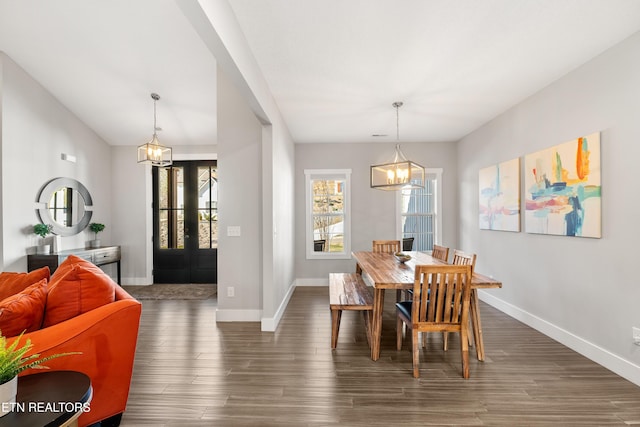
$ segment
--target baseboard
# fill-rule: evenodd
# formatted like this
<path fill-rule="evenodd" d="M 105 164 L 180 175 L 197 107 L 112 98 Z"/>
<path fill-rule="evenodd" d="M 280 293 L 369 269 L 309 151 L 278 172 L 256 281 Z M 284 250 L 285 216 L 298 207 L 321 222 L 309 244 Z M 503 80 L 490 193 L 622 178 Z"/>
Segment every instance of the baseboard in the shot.
<path fill-rule="evenodd" d="M 546 335 L 615 373 L 640 387 L 640 366 L 620 357 L 553 324 L 500 299 L 485 291 L 479 291 L 478 294 L 480 299 L 486 303 Z M 631 347 L 635 345 L 630 343 Z"/>
<path fill-rule="evenodd" d="M 289 288 L 284 298 L 276 312 L 274 316 L 268 318 L 264 316 L 261 320 L 261 331 L 270 332 L 275 332 L 282 317 L 295 290 L 296 285 L 294 281 Z"/>
<path fill-rule="evenodd" d="M 329 281 L 328 277 L 324 278 L 297 278 L 295 281 L 295 286 L 327 286 L 329 285 Z"/>
<path fill-rule="evenodd" d="M 148 278 L 140 277 L 124 277 L 121 279 L 123 287 L 124 286 L 142 286 L 149 285 L 153 283 L 153 280 Z M 112 276 L 113 280 L 117 280 L 113 277 Z"/>
<path fill-rule="evenodd" d="M 262 315 L 262 310 L 250 310 L 240 309 L 236 310 L 232 309 L 216 309 L 216 322 L 260 322 Z"/>

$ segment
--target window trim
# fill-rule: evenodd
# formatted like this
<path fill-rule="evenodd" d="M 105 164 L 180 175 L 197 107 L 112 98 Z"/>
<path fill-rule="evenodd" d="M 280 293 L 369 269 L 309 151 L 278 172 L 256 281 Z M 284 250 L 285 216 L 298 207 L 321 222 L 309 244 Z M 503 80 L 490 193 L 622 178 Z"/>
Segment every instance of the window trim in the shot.
<path fill-rule="evenodd" d="M 351 177 L 352 169 L 305 169 L 305 232 L 305 245 L 306 259 L 351 259 Z M 343 252 L 314 252 L 314 246 L 313 226 L 312 215 L 312 193 L 313 195 L 312 180 L 318 179 L 337 179 L 344 180 L 344 196 L 343 200 L 344 222 Z"/>
<path fill-rule="evenodd" d="M 442 182 L 443 168 L 425 168 L 425 179 L 436 179 L 436 184 L 434 190 L 435 207 L 434 210 L 435 219 L 434 228 L 434 244 L 442 245 L 442 213 Z M 396 234 L 398 239 L 402 241 L 402 214 L 401 210 L 402 196 L 402 191 L 397 191 L 396 196 Z"/>

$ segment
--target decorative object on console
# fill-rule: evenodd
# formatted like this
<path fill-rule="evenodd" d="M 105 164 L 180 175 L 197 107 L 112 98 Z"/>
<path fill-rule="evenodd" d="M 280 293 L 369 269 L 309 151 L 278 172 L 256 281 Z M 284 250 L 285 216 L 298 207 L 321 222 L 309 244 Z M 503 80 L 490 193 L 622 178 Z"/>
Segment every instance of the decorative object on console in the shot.
<path fill-rule="evenodd" d="M 407 159 L 400 149 L 399 138 L 399 108 L 404 104 L 401 102 L 394 102 L 392 107 L 396 108 L 397 140 L 394 159 L 389 163 L 374 165 L 370 166 L 370 187 L 383 190 L 399 190 L 415 188 L 424 188 L 425 178 L 425 167 Z"/>
<path fill-rule="evenodd" d="M 52 232 L 53 226 L 50 224 L 45 224 L 42 223 L 33 225 L 33 232 L 42 238 L 42 242 L 37 248 L 37 254 L 50 254 L 50 244 L 46 244 L 45 241 L 46 236 Z"/>
<path fill-rule="evenodd" d="M 533 233 L 596 238 L 601 238 L 601 180 L 600 157 L 600 133 L 596 132 L 525 156 L 525 232 Z"/>
<path fill-rule="evenodd" d="M 92 198 L 87 188 L 80 182 L 72 178 L 58 177 L 47 182 L 40 190 L 37 197 L 38 208 L 35 210 L 41 222 L 52 225 L 52 233 L 61 236 L 70 236 L 78 234 L 85 229 L 90 222 L 92 214 Z"/>
<path fill-rule="evenodd" d="M 95 240 L 90 241 L 90 247 L 95 248 L 101 247 L 100 246 L 101 242 L 100 241 L 97 237 L 98 233 L 102 232 L 105 228 L 105 225 L 101 223 L 90 223 L 89 226 L 90 231 L 94 233 Z"/>
<path fill-rule="evenodd" d="M 157 135 L 157 131 L 162 130 L 161 128 L 157 127 L 156 116 L 156 103 L 160 98 L 159 94 L 153 93 L 150 95 L 154 102 L 154 127 L 152 140 L 138 147 L 138 163 L 149 163 L 153 166 L 165 167 L 172 165 L 172 148 L 160 145 Z"/>

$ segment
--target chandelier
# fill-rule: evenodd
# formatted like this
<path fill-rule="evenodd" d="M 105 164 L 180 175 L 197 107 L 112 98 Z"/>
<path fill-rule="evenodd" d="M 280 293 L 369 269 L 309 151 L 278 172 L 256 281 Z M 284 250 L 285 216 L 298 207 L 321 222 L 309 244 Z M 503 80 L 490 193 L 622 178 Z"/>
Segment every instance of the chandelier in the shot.
<path fill-rule="evenodd" d="M 147 163 L 153 166 L 165 167 L 172 164 L 172 148 L 160 145 L 156 132 L 162 129 L 157 127 L 156 118 L 156 103 L 161 97 L 157 94 L 152 92 L 151 97 L 154 103 L 154 122 L 153 135 L 151 141 L 139 146 L 137 152 L 138 163 Z"/>
<path fill-rule="evenodd" d="M 395 155 L 392 162 L 383 164 L 373 165 L 370 168 L 370 184 L 371 188 L 383 190 L 398 190 L 416 188 L 423 188 L 425 179 L 425 167 L 407 159 L 400 149 L 399 138 L 399 108 L 404 104 L 401 102 L 395 102 L 391 105 L 396 109 L 397 142 L 395 149 Z"/>

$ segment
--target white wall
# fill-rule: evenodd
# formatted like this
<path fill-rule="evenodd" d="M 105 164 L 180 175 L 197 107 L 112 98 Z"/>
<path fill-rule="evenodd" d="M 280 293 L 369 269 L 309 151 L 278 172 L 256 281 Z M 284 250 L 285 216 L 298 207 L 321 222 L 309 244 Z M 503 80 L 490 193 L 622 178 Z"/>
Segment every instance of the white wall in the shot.
<path fill-rule="evenodd" d="M 261 182 L 262 220 L 261 246 L 262 253 L 261 262 L 262 330 L 275 330 L 293 290 L 294 278 L 293 251 L 293 196 L 294 192 L 293 173 L 293 162 L 294 144 L 264 77 L 239 26 L 232 9 L 226 1 L 209 1 L 198 0 L 179 2 L 179 6 L 215 57 L 218 65 L 262 126 L 261 159 L 262 175 L 258 178 Z M 221 149 L 220 166 L 225 161 Z M 220 103 L 221 108 L 227 107 Z"/>
<path fill-rule="evenodd" d="M 355 265 L 353 260 L 307 260 L 305 248 L 305 169 L 352 169 L 351 186 L 352 191 L 351 206 L 352 250 L 370 250 L 373 239 L 397 239 L 396 206 L 396 192 L 370 189 L 370 165 L 387 162 L 392 159 L 395 151 L 395 143 L 321 144 L 295 144 L 295 197 L 296 227 L 295 232 L 296 246 L 295 263 L 296 277 L 300 283 L 322 284 L 327 282 L 329 273 L 354 271 Z M 456 143 L 402 143 L 401 148 L 406 157 L 428 168 L 443 168 L 443 221 L 442 244 L 453 246 L 457 240 L 457 159 Z"/>
<path fill-rule="evenodd" d="M 504 288 L 483 293 L 482 299 L 533 326 L 623 376 L 640 385 L 640 347 L 632 344 L 631 326 L 640 326 L 640 289 L 635 268 L 637 243 L 640 239 L 637 213 L 640 208 L 640 200 L 633 186 L 640 146 L 637 141 L 640 134 L 640 32 L 587 63 L 466 137 L 459 143 L 460 207 L 460 232 L 460 247 L 478 254 L 477 269 L 501 280 Z M 563 237 L 478 230 L 478 169 L 532 152 L 601 130 L 602 169 L 602 239 Z"/>
<path fill-rule="evenodd" d="M 218 104 L 218 174 L 219 183 L 218 204 L 219 247 L 218 254 L 218 311 L 216 317 L 218 321 L 229 321 L 236 320 L 259 321 L 262 315 L 262 169 L 262 155 L 261 151 L 262 127 L 245 101 L 235 87 L 222 71 L 218 70 L 217 82 Z M 228 226 L 239 226 L 241 235 L 237 237 L 227 235 Z M 227 287 L 234 287 L 235 297 L 227 297 Z"/>
<path fill-rule="evenodd" d="M 26 271 L 27 265 L 26 255 L 28 250 L 33 251 L 40 238 L 32 234 L 32 225 L 39 222 L 35 209 L 35 200 L 42 185 L 55 177 L 69 177 L 80 181 L 89 191 L 93 200 L 93 214 L 92 221 L 106 224 L 106 230 L 99 235 L 104 245 L 110 244 L 113 227 L 111 215 L 111 151 L 108 145 L 61 104 L 56 99 L 6 55 L 0 52 L 1 80 L 2 132 L 0 136 L 2 188 L 1 210 L 3 215 L 1 233 L 2 255 L 2 271 Z M 62 249 L 84 247 L 86 242 L 93 239 L 93 234 L 87 230 L 77 235 L 62 238 Z M 61 153 L 74 155 L 78 161 L 72 163 L 61 159 Z"/>

